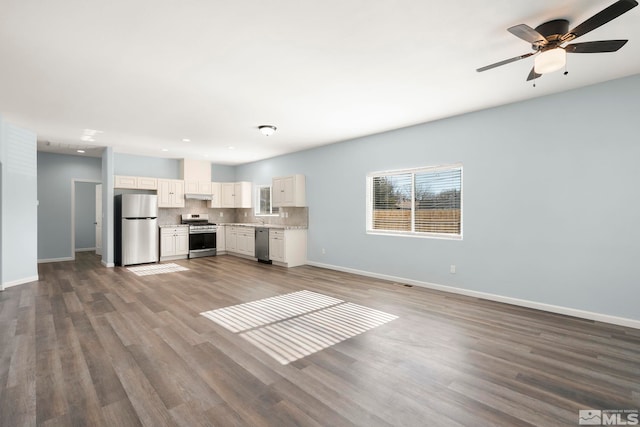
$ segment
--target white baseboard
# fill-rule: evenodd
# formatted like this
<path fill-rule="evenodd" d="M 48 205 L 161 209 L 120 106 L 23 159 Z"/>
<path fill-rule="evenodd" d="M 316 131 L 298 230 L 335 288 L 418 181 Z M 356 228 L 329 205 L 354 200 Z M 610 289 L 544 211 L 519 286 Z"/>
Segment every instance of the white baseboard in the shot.
<path fill-rule="evenodd" d="M 101 260 L 101 264 L 108 268 L 116 267 L 114 263 L 108 263 L 103 260 Z"/>
<path fill-rule="evenodd" d="M 4 290 L 10 287 L 11 287 L 32 282 L 37 281 L 38 281 L 40 276 L 36 275 L 34 276 L 28 277 L 12 281 L 3 283 L 1 288 Z"/>
<path fill-rule="evenodd" d="M 436 290 L 489 300 L 519 306 L 585 319 L 628 327 L 638 329 L 640 329 L 640 320 L 630 319 L 566 307 L 537 302 L 466 289 L 420 281 L 388 275 L 381 274 L 360 270 L 316 262 L 308 261 L 307 265 L 339 271 L 385 280 L 418 286 Z"/>
<path fill-rule="evenodd" d="M 83 252 L 94 251 L 97 249 L 94 247 L 92 248 L 77 248 L 76 247 L 75 252 Z"/>
<path fill-rule="evenodd" d="M 61 258 L 56 258 L 42 259 L 38 259 L 37 263 L 44 263 L 57 262 L 72 261 L 76 259 L 73 257 L 63 257 Z"/>

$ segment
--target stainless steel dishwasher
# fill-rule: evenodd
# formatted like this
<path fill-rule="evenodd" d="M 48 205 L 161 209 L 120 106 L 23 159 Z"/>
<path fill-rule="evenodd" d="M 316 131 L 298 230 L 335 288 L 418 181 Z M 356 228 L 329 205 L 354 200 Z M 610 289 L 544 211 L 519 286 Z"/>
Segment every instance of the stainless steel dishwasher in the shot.
<path fill-rule="evenodd" d="M 255 253 L 257 258 L 259 262 L 271 264 L 272 263 L 269 257 L 269 229 L 265 227 L 255 227 Z"/>

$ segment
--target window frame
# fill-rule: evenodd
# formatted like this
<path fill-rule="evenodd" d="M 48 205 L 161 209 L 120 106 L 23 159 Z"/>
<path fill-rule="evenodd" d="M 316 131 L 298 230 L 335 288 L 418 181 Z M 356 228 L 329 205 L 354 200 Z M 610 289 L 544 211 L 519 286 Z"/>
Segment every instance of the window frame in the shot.
<path fill-rule="evenodd" d="M 274 212 L 273 199 L 273 190 L 272 185 L 256 185 L 255 188 L 256 189 L 255 194 L 255 202 L 254 217 L 275 217 L 279 216 L 279 207 L 276 207 L 276 212 Z M 269 187 L 269 201 L 270 213 L 264 213 L 260 212 L 261 189 Z"/>
<path fill-rule="evenodd" d="M 371 235 L 397 236 L 406 237 L 438 239 L 451 240 L 463 240 L 464 218 L 463 200 L 464 190 L 464 169 L 462 163 L 456 163 L 443 165 L 419 167 L 415 168 L 381 171 L 368 173 L 366 177 L 366 234 Z M 460 230 L 459 234 L 449 233 L 415 231 L 415 175 L 419 173 L 426 172 L 448 171 L 460 169 Z M 405 174 L 411 174 L 411 231 L 373 229 L 373 206 L 374 200 L 373 195 L 374 187 L 373 182 L 375 177 L 384 177 Z"/>

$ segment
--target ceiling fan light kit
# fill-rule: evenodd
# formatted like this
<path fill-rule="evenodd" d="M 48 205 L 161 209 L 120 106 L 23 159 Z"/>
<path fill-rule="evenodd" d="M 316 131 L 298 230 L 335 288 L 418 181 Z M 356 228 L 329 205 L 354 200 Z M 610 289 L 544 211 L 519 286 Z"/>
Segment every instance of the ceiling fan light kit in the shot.
<path fill-rule="evenodd" d="M 510 33 L 530 43 L 534 52 L 518 56 L 479 68 L 475 71 L 481 72 L 535 55 L 534 66 L 528 76 L 527 81 L 535 79 L 547 73 L 556 71 L 564 67 L 566 63 L 566 53 L 591 53 L 614 52 L 620 49 L 629 40 L 608 40 L 577 43 L 565 45 L 577 38 L 609 22 L 630 10 L 638 5 L 637 0 L 619 0 L 569 31 L 569 21 L 562 19 L 558 19 L 546 22 L 538 26 L 534 29 L 524 23 L 508 28 Z"/>
<path fill-rule="evenodd" d="M 535 57 L 534 66 L 535 73 L 542 75 L 543 74 L 559 70 L 565 66 L 566 62 L 566 51 L 561 48 L 555 48 L 544 51 Z"/>

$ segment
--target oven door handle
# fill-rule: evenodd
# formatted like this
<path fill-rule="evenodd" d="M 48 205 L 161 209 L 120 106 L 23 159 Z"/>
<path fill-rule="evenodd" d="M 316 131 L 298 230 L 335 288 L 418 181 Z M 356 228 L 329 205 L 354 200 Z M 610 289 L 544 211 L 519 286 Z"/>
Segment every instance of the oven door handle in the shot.
<path fill-rule="evenodd" d="M 193 231 L 189 231 L 189 234 L 214 234 L 218 231 L 216 230 L 195 230 Z"/>

